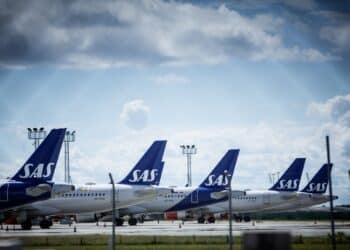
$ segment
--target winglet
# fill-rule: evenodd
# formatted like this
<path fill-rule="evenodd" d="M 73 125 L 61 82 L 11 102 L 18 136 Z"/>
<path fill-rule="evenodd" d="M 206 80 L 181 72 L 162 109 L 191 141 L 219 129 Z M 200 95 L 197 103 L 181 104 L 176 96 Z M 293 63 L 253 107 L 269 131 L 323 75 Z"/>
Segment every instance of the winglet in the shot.
<path fill-rule="evenodd" d="M 52 180 L 55 170 L 60 151 L 64 139 L 66 128 L 60 129 L 52 129 L 48 135 L 34 152 L 25 163 L 11 179 L 12 180 L 24 182 L 43 182 Z"/>

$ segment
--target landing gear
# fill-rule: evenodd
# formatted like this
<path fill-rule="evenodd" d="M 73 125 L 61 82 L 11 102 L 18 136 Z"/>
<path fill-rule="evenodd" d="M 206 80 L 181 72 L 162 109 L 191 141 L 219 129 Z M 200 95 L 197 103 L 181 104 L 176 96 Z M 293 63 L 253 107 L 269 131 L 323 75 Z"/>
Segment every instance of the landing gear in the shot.
<path fill-rule="evenodd" d="M 42 219 L 44 220 L 41 220 L 39 224 L 41 229 L 49 229 L 52 225 L 52 221 L 47 219 Z"/>
<path fill-rule="evenodd" d="M 31 230 L 32 226 L 32 224 L 31 220 L 26 220 L 26 221 L 21 223 L 21 226 L 22 230 Z"/>
<path fill-rule="evenodd" d="M 115 222 L 116 224 L 116 226 L 123 226 L 124 220 L 121 218 L 117 218 Z"/>
<path fill-rule="evenodd" d="M 207 221 L 209 222 L 207 223 L 213 224 L 211 223 L 215 223 L 215 217 L 214 216 L 209 216 L 211 217 L 208 217 Z"/>
<path fill-rule="evenodd" d="M 234 220 L 237 222 L 242 222 L 242 217 L 243 216 L 239 215 L 234 214 Z"/>
<path fill-rule="evenodd" d="M 137 224 L 137 219 L 132 217 L 128 220 L 128 224 L 131 226 L 136 226 Z"/>
<path fill-rule="evenodd" d="M 204 224 L 205 220 L 205 218 L 203 217 L 199 217 L 197 220 L 198 224 Z"/>
<path fill-rule="evenodd" d="M 250 216 L 247 215 L 243 217 L 244 222 L 250 222 L 251 220 Z"/>

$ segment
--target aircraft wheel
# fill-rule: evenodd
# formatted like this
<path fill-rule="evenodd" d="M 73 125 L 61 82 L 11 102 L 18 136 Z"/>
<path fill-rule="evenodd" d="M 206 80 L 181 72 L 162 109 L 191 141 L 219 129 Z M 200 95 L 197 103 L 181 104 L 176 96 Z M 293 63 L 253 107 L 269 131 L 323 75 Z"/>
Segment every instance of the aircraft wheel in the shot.
<path fill-rule="evenodd" d="M 250 216 L 244 216 L 243 219 L 245 222 L 250 222 L 251 220 Z"/>
<path fill-rule="evenodd" d="M 120 218 L 117 218 L 116 221 L 116 226 L 123 226 L 124 220 Z"/>
<path fill-rule="evenodd" d="M 21 226 L 22 230 L 31 230 L 32 226 L 32 224 L 31 220 L 28 220 L 26 221 L 22 223 L 21 222 Z"/>
<path fill-rule="evenodd" d="M 39 223 L 41 229 L 49 229 L 52 224 L 52 221 L 51 220 L 43 219 L 44 220 L 40 221 L 40 225 Z"/>
<path fill-rule="evenodd" d="M 208 219 L 208 223 L 215 223 L 215 217 L 214 216 L 210 216 Z"/>
<path fill-rule="evenodd" d="M 130 226 L 134 226 L 137 225 L 137 219 L 132 217 L 132 219 L 131 217 L 128 221 L 128 223 Z"/>
<path fill-rule="evenodd" d="M 205 218 L 203 217 L 199 217 L 197 220 L 198 224 L 204 224 L 205 220 Z"/>

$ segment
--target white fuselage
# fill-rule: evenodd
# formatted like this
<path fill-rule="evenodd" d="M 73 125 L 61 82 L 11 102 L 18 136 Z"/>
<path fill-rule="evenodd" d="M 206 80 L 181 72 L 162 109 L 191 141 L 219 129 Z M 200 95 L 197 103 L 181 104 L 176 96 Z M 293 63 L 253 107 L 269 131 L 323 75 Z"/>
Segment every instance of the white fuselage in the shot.
<path fill-rule="evenodd" d="M 149 201 L 142 203 L 138 205 L 127 208 L 129 211 L 133 212 L 132 210 L 136 211 L 139 210 L 144 210 L 148 212 L 146 213 L 162 213 L 166 211 L 174 206 L 184 199 L 186 196 L 193 192 L 196 188 L 190 187 L 184 187 L 182 188 L 175 188 L 174 187 L 173 192 L 166 194 L 162 196 L 159 195 L 153 199 Z"/>
<path fill-rule="evenodd" d="M 263 211 L 267 209 L 281 204 L 288 203 L 296 199 L 297 195 L 293 192 L 287 192 L 267 190 L 248 190 L 245 195 L 239 196 L 232 196 L 232 209 L 234 213 L 249 212 L 256 212 Z M 206 207 L 202 210 L 207 210 L 208 212 L 215 213 L 221 213 L 229 211 L 229 201 L 224 201 Z"/>
<path fill-rule="evenodd" d="M 57 195 L 48 200 L 33 203 L 22 208 L 28 211 L 28 216 L 40 216 L 72 214 L 92 212 L 99 212 L 110 211 L 112 208 L 112 185 L 105 184 L 107 185 L 86 185 L 76 186 L 75 191 L 64 193 L 60 195 Z M 157 196 L 157 195 L 161 196 L 170 189 L 150 186 L 115 184 L 115 202 L 116 208 L 126 207 L 132 205 L 147 201 Z"/>
<path fill-rule="evenodd" d="M 264 212 L 276 212 L 287 211 L 293 209 L 297 209 L 307 207 L 326 202 L 330 199 L 327 195 L 322 195 L 310 194 L 299 192 L 284 192 L 265 190 L 267 191 L 247 191 L 246 196 L 236 197 L 232 197 L 232 211 L 235 213 L 241 213 Z M 219 213 L 228 212 L 229 208 L 228 201 L 224 201 L 207 207 L 208 211 L 212 213 Z"/>
<path fill-rule="evenodd" d="M 281 204 L 277 206 L 272 207 L 265 210 L 265 212 L 277 212 L 284 211 L 295 210 L 312 206 L 324 203 L 329 201 L 330 200 L 330 196 L 329 195 L 321 194 L 312 194 L 300 192 L 296 192 L 297 194 L 297 199 L 294 200 L 288 203 Z M 333 199 L 334 199 L 338 198 L 334 196 Z"/>

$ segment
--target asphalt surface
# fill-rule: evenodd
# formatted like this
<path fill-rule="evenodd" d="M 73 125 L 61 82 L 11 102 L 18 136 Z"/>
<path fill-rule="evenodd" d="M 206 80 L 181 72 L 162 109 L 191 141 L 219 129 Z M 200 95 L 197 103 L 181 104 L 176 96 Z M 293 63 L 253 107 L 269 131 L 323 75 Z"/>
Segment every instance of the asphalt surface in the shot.
<path fill-rule="evenodd" d="M 228 235 L 228 221 L 218 221 L 214 224 L 198 224 L 194 221 L 187 221 L 183 225 L 181 221 L 160 221 L 159 224 L 155 221 L 152 221 L 134 226 L 125 225 L 121 227 L 116 227 L 116 234 L 123 235 L 183 235 L 194 235 L 198 236 L 203 235 Z M 307 221 L 261 221 L 259 222 L 239 223 L 233 222 L 233 235 L 240 235 L 245 232 L 255 231 L 285 231 L 289 232 L 293 235 L 314 236 L 324 236 L 330 233 L 330 223 L 326 221 L 319 222 Z M 0 232 L 0 237 L 44 236 L 65 235 L 111 234 L 111 222 L 106 223 L 100 222 L 98 227 L 95 223 L 84 223 L 69 225 L 54 224 L 50 229 L 40 229 L 39 226 L 33 226 L 32 230 L 28 231 L 21 230 L 19 225 L 15 226 L 11 225 L 8 226 L 8 232 L 6 229 L 6 224 Z M 345 233 L 346 235 L 350 235 L 350 221 L 345 222 L 336 222 L 336 232 L 340 231 Z M 73 231 L 75 226 L 76 232 Z"/>

